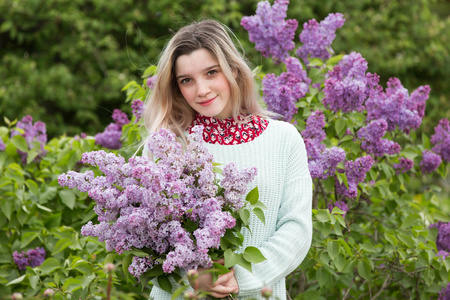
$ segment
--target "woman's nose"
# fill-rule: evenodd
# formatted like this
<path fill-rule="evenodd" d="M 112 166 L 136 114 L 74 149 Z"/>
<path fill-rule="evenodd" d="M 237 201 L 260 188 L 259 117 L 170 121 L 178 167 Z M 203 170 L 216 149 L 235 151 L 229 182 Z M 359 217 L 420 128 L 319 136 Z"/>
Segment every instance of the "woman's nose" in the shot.
<path fill-rule="evenodd" d="M 209 85 L 204 81 L 198 81 L 197 92 L 199 97 L 203 97 L 207 95 L 211 91 Z"/>

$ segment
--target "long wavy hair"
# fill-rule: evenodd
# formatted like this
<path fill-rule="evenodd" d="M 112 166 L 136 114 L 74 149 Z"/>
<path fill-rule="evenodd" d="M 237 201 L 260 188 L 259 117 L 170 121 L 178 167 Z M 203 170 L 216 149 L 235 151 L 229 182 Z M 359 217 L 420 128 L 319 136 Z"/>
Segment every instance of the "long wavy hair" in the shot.
<path fill-rule="evenodd" d="M 152 89 L 147 96 L 144 113 L 144 123 L 148 132 L 153 132 L 163 128 L 170 129 L 185 142 L 184 132 L 192 122 L 196 113 L 189 105 L 180 92 L 175 75 L 175 65 L 178 58 L 183 55 L 188 55 L 199 49 L 207 49 L 216 60 L 228 81 L 231 89 L 232 113 L 233 118 L 238 122 L 237 115 L 243 115 L 254 114 L 265 117 L 273 115 L 261 107 L 259 95 L 252 72 L 244 56 L 239 53 L 229 34 L 235 35 L 224 25 L 214 20 L 207 19 L 199 22 L 195 22 L 180 29 L 167 44 L 161 54 L 157 67 L 156 80 Z"/>

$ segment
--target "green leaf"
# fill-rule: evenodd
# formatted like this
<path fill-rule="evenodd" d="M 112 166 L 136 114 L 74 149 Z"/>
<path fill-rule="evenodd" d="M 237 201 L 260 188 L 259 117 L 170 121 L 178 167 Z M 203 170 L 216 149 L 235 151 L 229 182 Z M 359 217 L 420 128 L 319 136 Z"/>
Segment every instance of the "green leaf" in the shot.
<path fill-rule="evenodd" d="M 265 215 L 263 211 L 259 208 L 254 208 L 253 211 L 254 214 L 260 219 L 263 224 L 265 224 Z"/>
<path fill-rule="evenodd" d="M 319 210 L 316 215 L 317 220 L 321 222 L 330 222 L 330 218 L 329 211 L 327 210 Z"/>
<path fill-rule="evenodd" d="M 342 137 L 345 133 L 348 126 L 346 121 L 342 119 L 337 119 L 335 125 L 335 129 L 337 134 L 339 138 L 343 138 Z"/>
<path fill-rule="evenodd" d="M 335 266 L 339 272 L 342 272 L 346 265 L 347 261 L 343 255 L 339 254 L 333 261 L 333 262 Z"/>
<path fill-rule="evenodd" d="M 181 286 L 177 289 L 175 291 L 173 294 L 171 299 L 174 300 L 175 300 L 184 293 L 185 290 L 189 288 L 189 286 L 187 285 L 183 285 Z"/>
<path fill-rule="evenodd" d="M 266 210 L 267 208 L 261 201 L 257 201 L 256 203 L 251 206 L 254 208 L 259 208 L 263 210 Z"/>
<path fill-rule="evenodd" d="M 369 263 L 364 260 L 359 260 L 357 266 L 358 274 L 367 281 L 370 282 L 371 276 L 371 269 Z"/>
<path fill-rule="evenodd" d="M 338 255 L 339 253 L 339 246 L 337 242 L 335 241 L 330 241 L 327 246 L 328 254 L 333 261 Z"/>
<path fill-rule="evenodd" d="M 239 262 L 238 263 L 238 264 L 246 269 L 250 272 L 252 272 L 252 266 L 250 262 L 248 261 L 242 256 Z"/>
<path fill-rule="evenodd" d="M 247 209 L 243 208 L 239 209 L 239 215 L 241 219 L 245 226 L 247 226 L 249 223 L 250 213 Z"/>
<path fill-rule="evenodd" d="M 323 268 L 321 268 L 316 270 L 316 277 L 318 281 L 320 287 L 323 287 L 327 282 L 330 276 L 327 270 Z"/>
<path fill-rule="evenodd" d="M 33 290 L 36 290 L 37 285 L 39 281 L 39 275 L 29 275 L 28 278 L 30 283 L 30 287 L 31 286 Z"/>
<path fill-rule="evenodd" d="M 35 239 L 39 236 L 41 232 L 39 231 L 35 231 L 31 232 L 27 232 L 23 233 L 22 238 L 21 244 L 21 248 L 25 248 L 27 246 Z"/>
<path fill-rule="evenodd" d="M 259 263 L 265 260 L 267 260 L 257 247 L 248 246 L 250 247 L 246 247 L 244 251 L 243 256 L 246 260 L 252 263 Z"/>
<path fill-rule="evenodd" d="M 62 190 L 58 192 L 58 194 L 60 197 L 63 203 L 72 210 L 74 209 L 76 198 L 74 192 L 73 192 L 70 190 Z"/>
<path fill-rule="evenodd" d="M 90 283 L 94 280 L 96 276 L 95 274 L 90 274 L 92 275 L 87 275 L 83 276 L 81 283 L 82 288 L 84 289 L 89 286 Z"/>
<path fill-rule="evenodd" d="M 0 205 L 1 211 L 5 216 L 8 220 L 11 220 L 11 217 L 13 209 L 13 201 L 5 199 L 0 199 Z"/>
<path fill-rule="evenodd" d="M 431 145 L 430 144 L 430 140 L 426 134 L 424 133 L 422 133 L 422 142 L 425 149 L 430 149 Z"/>
<path fill-rule="evenodd" d="M 132 261 L 133 255 L 131 254 L 129 254 L 125 256 L 122 261 L 122 269 L 127 278 L 128 278 L 129 273 L 128 268 Z"/>
<path fill-rule="evenodd" d="M 115 255 L 115 253 L 111 253 L 107 255 L 104 261 L 104 264 L 111 263 L 115 262 L 114 261 Z"/>
<path fill-rule="evenodd" d="M 22 135 L 17 135 L 10 139 L 10 140 L 15 147 L 19 150 L 23 152 L 27 152 L 29 150 L 28 147 L 27 143 L 25 139 Z"/>
<path fill-rule="evenodd" d="M 5 285 L 7 286 L 21 283 L 24 279 L 25 279 L 26 275 L 22 275 L 24 276 L 21 276 L 11 281 L 7 284 Z"/>
<path fill-rule="evenodd" d="M 169 293 L 173 292 L 172 291 L 172 284 L 171 284 L 169 279 L 168 276 L 158 276 L 157 279 L 159 286 L 165 291 Z"/>
<path fill-rule="evenodd" d="M 231 249 L 227 249 L 226 251 L 225 249 L 224 256 L 225 262 L 224 264 L 226 268 L 229 268 L 234 266 L 239 263 L 239 262 L 241 259 L 241 255 L 234 253 Z"/>
<path fill-rule="evenodd" d="M 256 187 L 250 191 L 246 196 L 246 201 L 251 202 L 249 203 L 253 205 L 256 204 L 258 202 L 259 198 L 259 192 L 258 187 Z"/>
<path fill-rule="evenodd" d="M 365 243 L 359 245 L 360 247 L 360 249 L 362 249 L 368 252 L 372 252 L 372 253 L 376 252 L 376 251 L 373 245 L 370 241 L 366 241 Z"/>
<path fill-rule="evenodd" d="M 164 270 L 163 272 L 162 265 L 160 264 L 158 264 L 148 271 L 145 274 L 151 277 L 154 277 L 164 275 Z"/>
<path fill-rule="evenodd" d="M 450 222 L 450 216 L 439 211 L 437 211 L 433 213 L 433 216 L 436 220 L 444 222 Z"/>
<path fill-rule="evenodd" d="M 422 220 L 418 214 L 411 214 L 413 215 L 409 215 L 404 219 L 400 228 L 403 229 L 409 228 L 410 227 L 414 225 L 420 221 Z"/>
<path fill-rule="evenodd" d="M 41 270 L 42 274 L 47 275 L 45 274 L 49 274 L 53 271 L 61 267 L 60 264 L 60 263 L 57 259 L 53 258 L 47 258 L 43 263 L 41 266 L 37 267 L 38 270 Z"/>
<path fill-rule="evenodd" d="M 213 263 L 213 269 L 215 269 L 214 272 L 215 273 L 218 275 L 222 275 L 230 272 L 230 270 L 223 265 L 222 265 L 218 263 Z"/>
<path fill-rule="evenodd" d="M 384 236 L 388 242 L 392 244 L 393 246 L 397 246 L 398 245 L 398 241 L 396 237 L 393 234 L 389 233 L 384 233 Z"/>
<path fill-rule="evenodd" d="M 52 252 L 52 255 L 55 255 L 60 252 L 64 250 L 71 245 L 72 245 L 72 240 L 67 238 L 62 238 L 64 239 L 60 239 L 56 244 Z"/>
<path fill-rule="evenodd" d="M 414 239 L 407 235 L 403 233 L 399 233 L 397 236 L 404 244 L 410 248 L 414 248 L 415 247 L 415 243 Z"/>

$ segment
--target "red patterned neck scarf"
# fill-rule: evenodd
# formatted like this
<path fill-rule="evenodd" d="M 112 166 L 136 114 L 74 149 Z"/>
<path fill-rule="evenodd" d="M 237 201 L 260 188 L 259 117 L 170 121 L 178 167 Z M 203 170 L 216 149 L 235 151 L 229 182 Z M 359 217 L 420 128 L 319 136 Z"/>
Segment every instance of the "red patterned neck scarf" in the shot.
<path fill-rule="evenodd" d="M 203 137 L 205 142 L 213 144 L 228 145 L 234 145 L 249 142 L 259 136 L 268 126 L 268 121 L 256 115 L 251 115 L 249 121 L 244 123 L 237 123 L 233 118 L 221 119 L 217 119 L 213 117 L 208 117 L 198 114 L 197 114 L 191 125 L 188 129 L 189 133 L 191 133 L 192 127 L 196 125 L 204 125 Z M 237 120 L 242 120 L 245 118 L 239 115 Z"/>

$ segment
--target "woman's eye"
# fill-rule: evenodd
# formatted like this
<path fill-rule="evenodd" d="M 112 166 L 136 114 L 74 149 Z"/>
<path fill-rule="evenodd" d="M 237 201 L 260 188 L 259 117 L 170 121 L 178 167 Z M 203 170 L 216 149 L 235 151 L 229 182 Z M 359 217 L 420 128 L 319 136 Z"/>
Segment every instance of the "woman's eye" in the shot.
<path fill-rule="evenodd" d="M 182 84 L 186 84 L 190 82 L 190 78 L 186 78 L 184 79 L 183 79 L 179 82 Z"/>
<path fill-rule="evenodd" d="M 213 75 L 217 73 L 217 70 L 210 70 L 210 72 L 209 70 L 207 74 L 209 75 Z"/>

